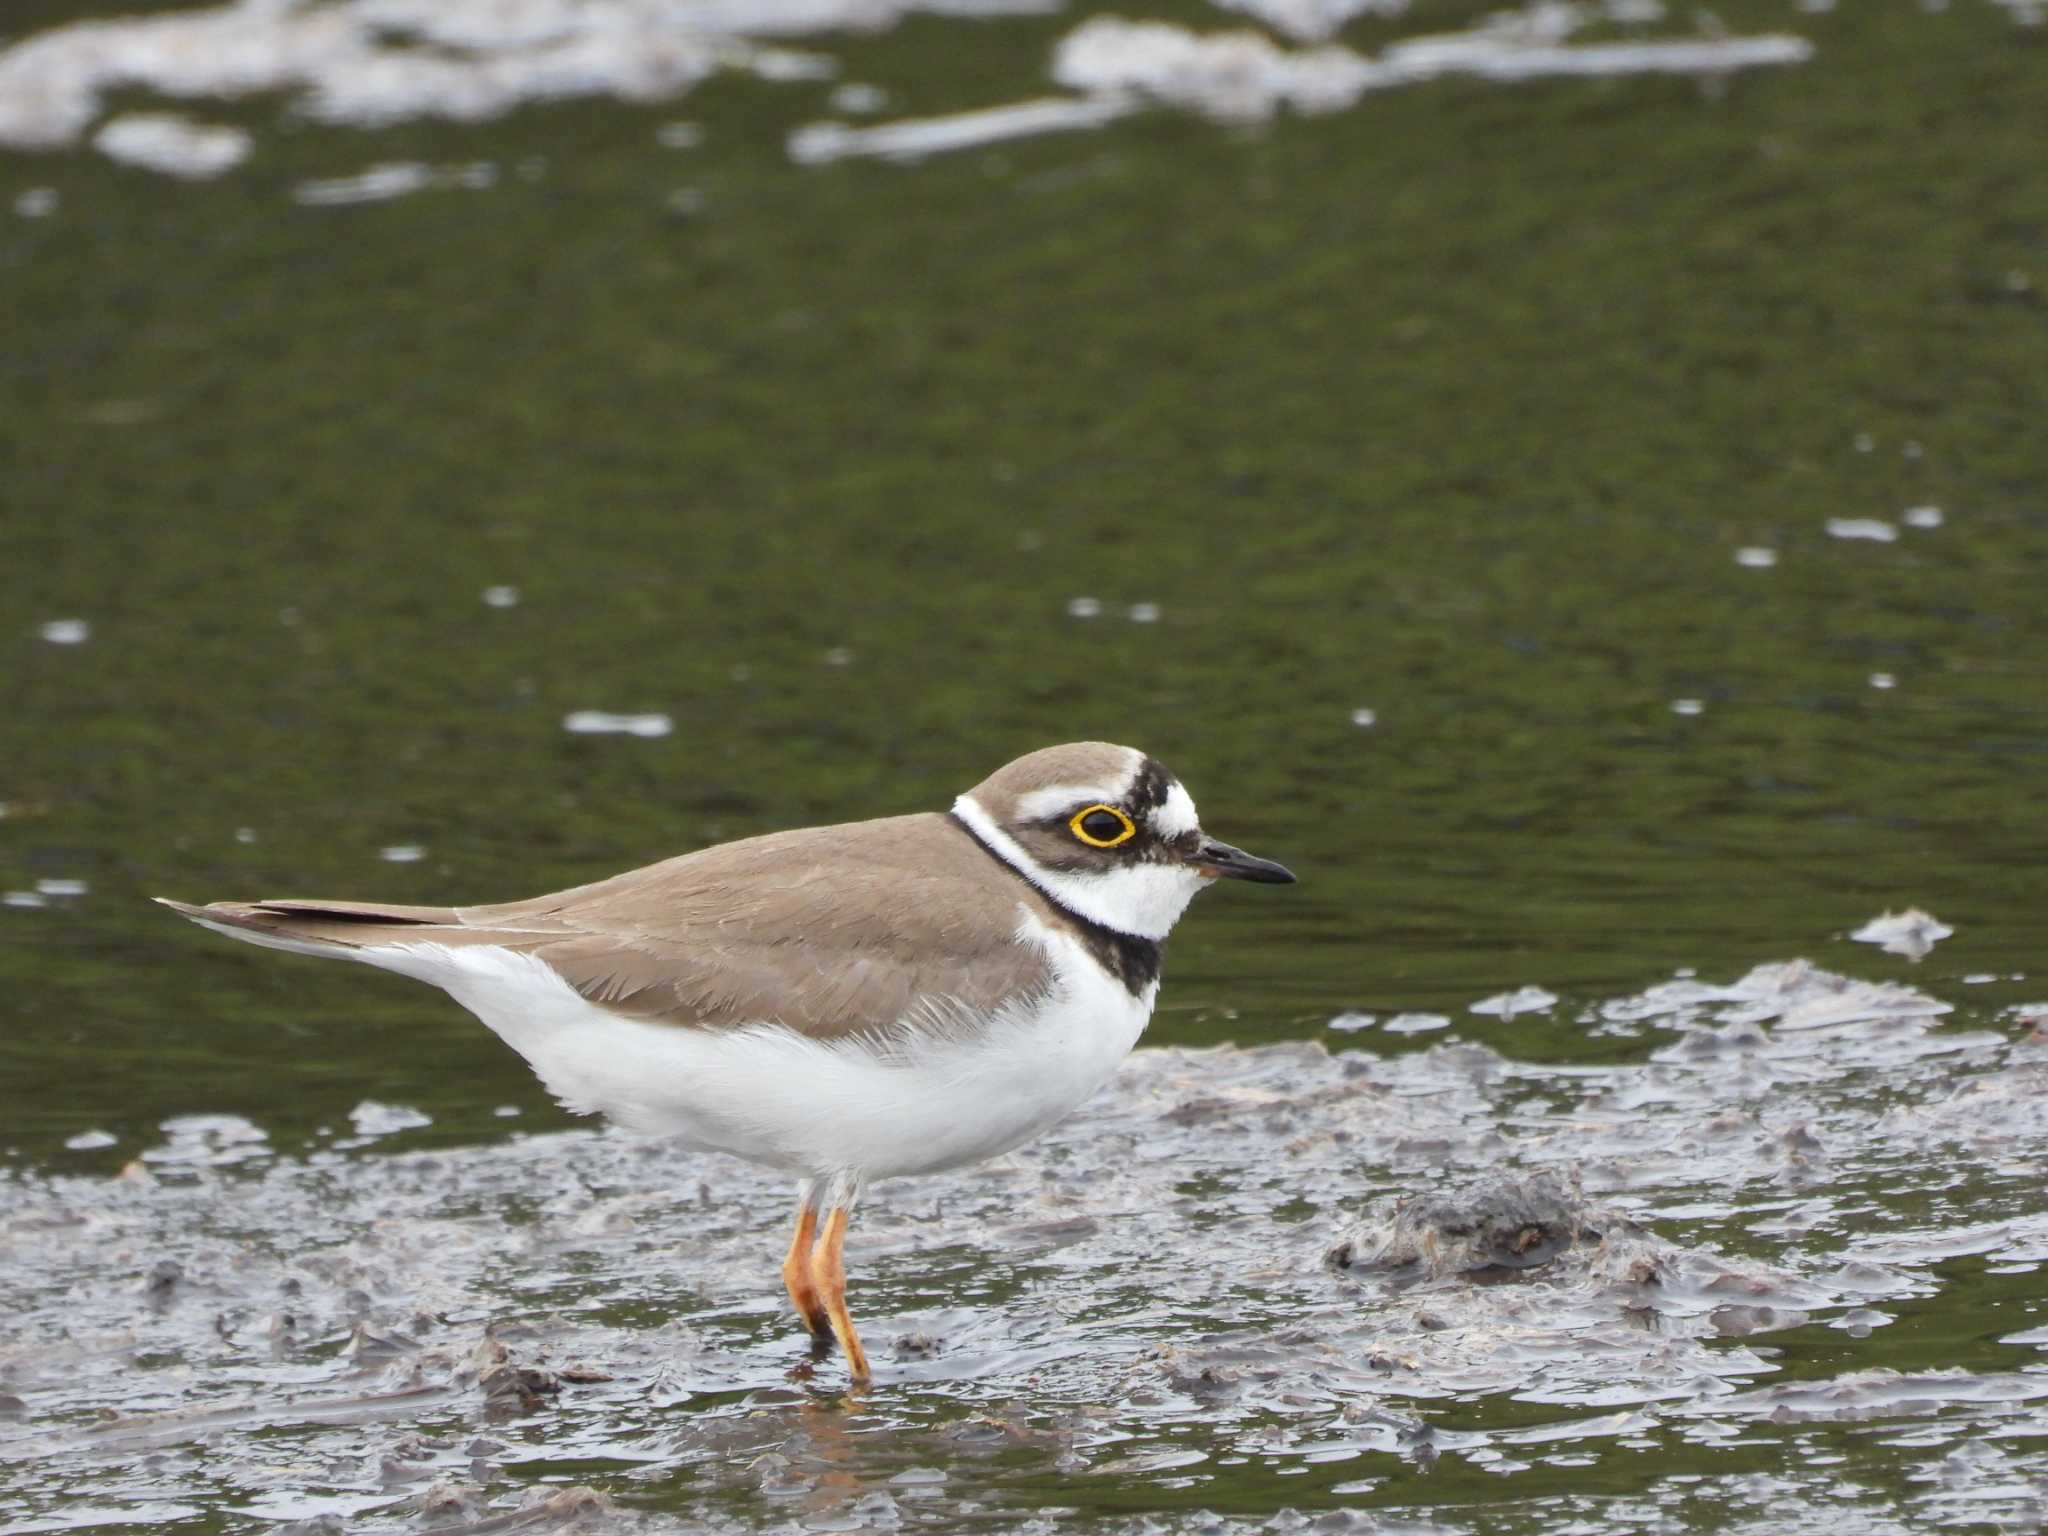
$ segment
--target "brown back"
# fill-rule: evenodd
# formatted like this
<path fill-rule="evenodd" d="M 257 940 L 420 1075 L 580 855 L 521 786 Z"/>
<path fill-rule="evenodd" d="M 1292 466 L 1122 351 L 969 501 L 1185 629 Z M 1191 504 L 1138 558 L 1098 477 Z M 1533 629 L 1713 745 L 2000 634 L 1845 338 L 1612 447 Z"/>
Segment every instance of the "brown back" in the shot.
<path fill-rule="evenodd" d="M 1063 925 L 1063 916 L 948 816 L 929 813 L 837 826 L 786 831 L 701 850 L 586 886 L 520 902 L 455 909 L 467 939 L 501 944 L 542 958 L 587 998 L 640 1017 L 710 1029 L 774 1020 L 818 1039 L 885 1028 L 921 1004 L 942 1009 L 953 1003 L 979 1013 L 1047 989 L 1053 979 L 1041 948 L 1016 941 L 1021 906 L 1049 925 Z M 414 929 L 409 937 L 445 942 L 446 929 Z"/>

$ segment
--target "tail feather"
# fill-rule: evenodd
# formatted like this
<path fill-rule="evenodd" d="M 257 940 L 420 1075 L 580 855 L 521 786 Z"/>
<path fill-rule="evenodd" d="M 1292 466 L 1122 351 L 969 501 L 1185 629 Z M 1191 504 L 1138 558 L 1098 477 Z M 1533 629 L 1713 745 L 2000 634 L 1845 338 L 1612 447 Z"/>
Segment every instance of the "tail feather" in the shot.
<path fill-rule="evenodd" d="M 411 906 L 341 901 L 284 899 L 242 903 L 218 903 L 212 905 L 236 908 L 247 907 L 264 914 L 288 918 L 347 923 L 368 923 L 384 925 L 430 925 L 459 926 L 462 920 L 455 908 L 446 907 Z"/>
<path fill-rule="evenodd" d="M 351 951 L 431 938 L 435 942 L 475 942 L 477 931 L 463 927 L 456 909 L 347 902 L 292 900 L 248 902 L 223 901 L 200 906 L 160 897 L 157 902 L 204 927 L 251 942 L 306 953 L 346 956 Z"/>

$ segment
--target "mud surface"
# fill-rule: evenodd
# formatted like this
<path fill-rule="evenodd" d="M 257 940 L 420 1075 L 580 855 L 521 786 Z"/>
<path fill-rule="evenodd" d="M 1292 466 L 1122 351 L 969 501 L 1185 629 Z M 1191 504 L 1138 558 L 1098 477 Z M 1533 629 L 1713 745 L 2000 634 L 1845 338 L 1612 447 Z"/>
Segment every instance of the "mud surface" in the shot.
<path fill-rule="evenodd" d="M 180 1522 L 216 1528 L 527 1531 L 593 1520 L 648 1529 L 1062 1528 L 1104 1520 L 1146 1530 L 1563 1530 L 2034 1528 L 2048 1511 L 2047 1042 L 2026 1009 L 1960 1026 L 1937 997 L 1789 962 L 1720 986 L 1685 978 L 1579 1013 L 1588 1037 L 1634 1037 L 1636 1058 L 1613 1066 L 1539 1067 L 1455 1038 L 1400 1057 L 1312 1044 L 1138 1052 L 1106 1094 L 1038 1145 L 976 1171 L 872 1191 L 848 1244 L 856 1307 L 878 1366 L 874 1389 L 851 1397 L 837 1361 L 810 1362 L 775 1282 L 789 1192 L 755 1170 L 604 1132 L 547 1133 L 480 1147 L 407 1154 L 402 1106 L 364 1106 L 352 1150 L 275 1148 L 256 1124 L 193 1116 L 112 1179 L 18 1172 L 0 1189 L 7 1340 L 0 1365 L 0 1498 L 22 1531 Z"/>

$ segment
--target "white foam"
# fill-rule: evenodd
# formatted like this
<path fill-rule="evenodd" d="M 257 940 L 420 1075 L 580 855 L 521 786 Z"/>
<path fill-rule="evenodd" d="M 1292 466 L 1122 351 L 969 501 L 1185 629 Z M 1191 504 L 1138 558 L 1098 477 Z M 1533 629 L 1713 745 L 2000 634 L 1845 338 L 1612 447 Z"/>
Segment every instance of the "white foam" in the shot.
<path fill-rule="evenodd" d="M 1387 1021 L 1384 1027 L 1386 1032 L 1392 1034 L 1414 1034 L 1432 1032 L 1449 1027 L 1452 1021 L 1448 1016 L 1426 1012 L 1402 1012 Z M 1481 1011 L 1476 1004 L 1473 1011 Z"/>
<path fill-rule="evenodd" d="M 830 104 L 835 111 L 860 116 L 876 114 L 888 105 L 889 95 L 879 87 L 859 82 L 847 82 L 834 89 L 829 99 Z"/>
<path fill-rule="evenodd" d="M 579 710 L 564 717 L 563 729 L 573 734 L 625 734 L 648 739 L 668 736 L 672 729 L 671 717 L 662 713 L 617 714 L 594 710 Z"/>
<path fill-rule="evenodd" d="M 1627 76 L 1643 74 L 1716 75 L 1743 69 L 1804 64 L 1814 55 L 1811 43 L 1785 34 L 1691 40 L 1627 42 L 1571 46 L 1496 43 L 1481 36 L 1423 40 L 1389 49 L 1383 59 L 1410 81 L 1446 74 L 1464 74 L 1498 82 L 1520 82 L 1546 78 Z"/>
<path fill-rule="evenodd" d="M 358 1136 L 366 1139 L 431 1125 L 432 1117 L 414 1107 L 389 1104 L 371 1100 L 365 1100 L 358 1103 L 348 1114 Z"/>
<path fill-rule="evenodd" d="M 1382 20 L 1397 20 L 1408 12 L 1411 0 L 1214 0 L 1223 8 L 1249 15 L 1271 29 L 1300 41 L 1317 42 L 1328 39 L 1349 23 L 1364 16 Z"/>
<path fill-rule="evenodd" d="M 354 176 L 307 181 L 294 188 L 293 199 L 299 203 L 312 206 L 337 206 L 390 200 L 425 188 L 432 180 L 428 166 L 410 161 L 375 165 Z"/>
<path fill-rule="evenodd" d="M 1887 911 L 1867 922 L 1849 935 L 1852 940 L 1880 945 L 1885 952 L 1898 954 L 1916 962 L 1930 952 L 1935 944 L 1953 935 L 1955 929 L 1916 907 L 1897 914 Z"/>
<path fill-rule="evenodd" d="M 1471 1004 L 1468 1010 L 1474 1014 L 1497 1015 L 1503 1019 L 1510 1019 L 1520 1013 L 1548 1011 L 1560 1001 L 1557 996 L 1538 986 L 1525 985 L 1512 992 L 1496 995 Z"/>
<path fill-rule="evenodd" d="M 190 1114 L 164 1120 L 159 1127 L 167 1137 L 166 1143 L 142 1151 L 142 1161 L 153 1164 L 223 1166 L 270 1155 L 267 1132 L 244 1117 L 231 1114 Z"/>
<path fill-rule="evenodd" d="M 496 166 L 490 162 L 434 167 L 415 162 L 393 162 L 377 164 L 354 176 L 306 181 L 293 188 L 293 200 L 307 206 L 341 206 L 386 201 L 435 187 L 480 189 L 495 185 L 498 175 Z"/>
<path fill-rule="evenodd" d="M 881 30 L 916 12 L 959 18 L 1056 13 L 1060 0 L 298 0 L 235 0 L 219 6 L 61 25 L 0 50 L 0 146 L 49 149 L 84 137 L 115 90 L 149 91 L 186 101 L 284 94 L 297 114 L 324 123 L 374 129 L 427 118 L 480 123 L 532 102 L 598 97 L 641 103 L 673 99 L 722 71 L 778 82 L 821 81 L 839 72 L 835 57 L 766 44 L 763 40 Z M 1661 0 L 1535 0 L 1460 32 L 1409 39 L 1372 58 L 1333 44 L 1291 50 L 1250 29 L 1203 35 L 1179 26 L 1099 16 L 1081 23 L 1057 48 L 1053 78 L 1080 93 L 859 128 L 838 122 L 814 124 L 790 135 L 789 155 L 809 165 L 860 155 L 903 160 L 1053 131 L 1099 127 L 1146 104 L 1170 104 L 1226 120 L 1344 110 L 1369 90 L 1461 73 L 1501 81 L 1646 73 L 1708 73 L 1804 62 L 1813 49 L 1797 36 L 1651 38 L 1573 46 L 1574 34 L 1595 24 L 1645 25 L 1662 19 Z M 116 119 L 95 140 L 106 153 L 171 175 L 218 176 L 251 152 L 248 133 L 157 113 Z M 1363 15 L 1395 21 L 1409 0 L 1218 0 L 1300 43 L 1320 43 Z M 418 188 L 417 175 L 376 167 L 353 187 L 315 182 L 299 190 L 303 202 L 370 200 Z M 870 114 L 883 104 L 872 88 L 842 87 L 836 110 Z"/>
<path fill-rule="evenodd" d="M 1896 526 L 1886 521 L 1866 518 L 1829 518 L 1825 526 L 1828 535 L 1837 539 L 1893 543 L 1898 537 Z"/>
<path fill-rule="evenodd" d="M 830 121 L 809 124 L 792 131 L 786 146 L 791 159 L 799 164 L 816 165 L 847 158 L 867 157 L 904 161 L 1046 133 L 1099 127 L 1136 109 L 1135 103 L 1104 99 L 1082 100 L 1052 97 L 932 118 L 906 120 L 862 128 Z"/>
<path fill-rule="evenodd" d="M 1055 51 L 1052 73 L 1058 83 L 1108 103 L 1135 97 L 1187 109 L 1219 120 L 1250 121 L 1271 117 L 1284 106 L 1305 114 L 1340 110 L 1354 104 L 1370 87 L 1396 83 L 1394 76 L 1365 57 L 1339 46 L 1290 51 L 1252 30 L 1202 35 L 1169 23 L 1099 17 L 1084 23 L 1062 40 Z"/>
<path fill-rule="evenodd" d="M 881 29 L 918 10 L 959 17 L 1036 14 L 1057 8 L 1057 0 L 331 0 L 331 4 L 233 0 L 226 4 L 141 17 L 78 21 L 33 35 L 0 52 L 0 145 L 34 149 L 73 145 L 85 134 L 115 90 L 145 90 L 184 100 L 289 93 L 301 115 L 336 124 L 376 128 L 426 117 L 481 122 L 529 102 L 598 96 L 638 102 L 666 99 L 725 69 L 781 81 L 826 78 L 838 68 L 831 58 L 753 45 L 749 39 Z M 173 174 L 218 174 L 189 167 L 248 152 L 240 130 L 199 130 L 241 137 L 239 151 L 220 137 L 158 149 Z"/>
<path fill-rule="evenodd" d="M 203 125 L 170 113 L 138 113 L 120 116 L 107 123 L 94 135 L 93 144 L 102 153 L 116 161 L 186 179 L 209 179 L 227 173 L 249 155 L 253 142 L 249 134 L 239 128 Z"/>
<path fill-rule="evenodd" d="M 1602 18 L 1598 7 L 1544 3 L 1489 19 L 1468 31 L 1407 39 L 1370 58 L 1338 45 L 1290 51 L 1251 31 L 1201 35 L 1172 24 L 1097 17 L 1062 39 L 1052 69 L 1057 82 L 1098 97 L 1136 96 L 1226 120 L 1260 120 L 1287 108 L 1306 115 L 1348 109 L 1369 91 L 1462 74 L 1505 83 L 1557 77 L 1600 77 L 1639 74 L 1718 74 L 1734 70 L 1804 63 L 1814 52 L 1807 40 L 1783 34 L 1567 45 L 1567 37 Z"/>

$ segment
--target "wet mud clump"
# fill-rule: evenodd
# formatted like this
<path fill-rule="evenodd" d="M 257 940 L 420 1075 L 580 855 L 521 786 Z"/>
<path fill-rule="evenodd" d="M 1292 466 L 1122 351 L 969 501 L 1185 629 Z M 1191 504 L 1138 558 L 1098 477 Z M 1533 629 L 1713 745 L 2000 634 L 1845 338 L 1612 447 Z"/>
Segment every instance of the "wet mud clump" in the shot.
<path fill-rule="evenodd" d="M 1458 1275 L 1488 1280 L 1540 1267 L 1577 1246 L 1619 1241 L 1636 1247 L 1646 1280 L 1654 1277 L 1655 1262 L 1642 1229 L 1621 1212 L 1592 1204 L 1571 1180 L 1546 1172 L 1525 1176 L 1508 1173 L 1491 1174 L 1457 1191 L 1386 1200 L 1327 1252 L 1326 1261 L 1340 1269 L 1383 1273 L 1398 1282 Z"/>

